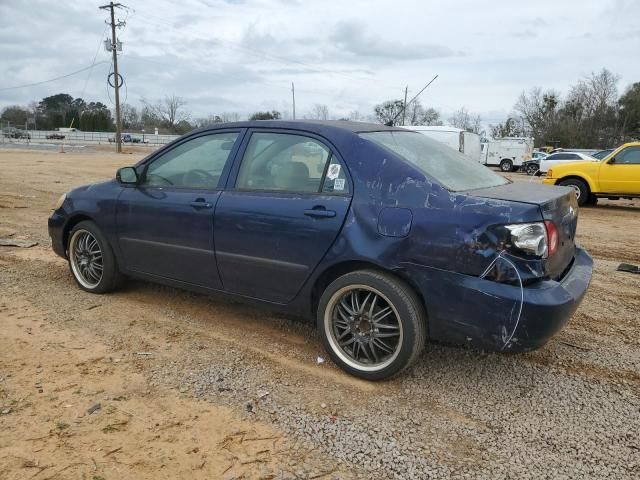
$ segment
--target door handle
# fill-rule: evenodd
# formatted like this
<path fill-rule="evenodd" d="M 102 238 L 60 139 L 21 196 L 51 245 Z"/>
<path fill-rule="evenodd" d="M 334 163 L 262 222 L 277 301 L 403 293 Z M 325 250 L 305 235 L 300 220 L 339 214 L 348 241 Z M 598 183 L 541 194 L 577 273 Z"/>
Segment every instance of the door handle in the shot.
<path fill-rule="evenodd" d="M 213 204 L 205 201 L 204 199 L 199 199 L 189 203 L 190 206 L 196 209 L 208 209 L 213 207 Z"/>
<path fill-rule="evenodd" d="M 312 209 L 304 209 L 304 215 L 314 217 L 331 218 L 336 216 L 336 212 L 332 210 L 328 210 L 324 207 L 315 207 Z"/>

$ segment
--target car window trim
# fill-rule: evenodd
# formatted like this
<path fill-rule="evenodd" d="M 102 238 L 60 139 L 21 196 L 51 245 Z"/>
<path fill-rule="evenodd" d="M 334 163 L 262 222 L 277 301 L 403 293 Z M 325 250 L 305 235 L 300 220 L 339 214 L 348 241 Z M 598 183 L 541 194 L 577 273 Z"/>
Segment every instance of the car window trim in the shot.
<path fill-rule="evenodd" d="M 326 195 L 330 196 L 349 197 L 353 197 L 353 183 L 346 163 L 335 147 L 330 141 L 318 134 L 304 130 L 298 130 L 287 128 L 268 128 L 254 127 L 252 128 L 247 128 L 237 152 L 230 172 L 226 180 L 226 185 L 224 189 L 231 192 L 276 194 L 280 193 L 297 195 L 310 196 Z M 251 137 L 255 133 L 264 133 L 285 134 L 301 136 L 310 138 L 320 143 L 327 149 L 329 153 L 321 181 L 319 191 L 313 192 L 304 191 L 276 190 L 245 188 L 236 187 L 239 171 Z M 349 191 L 344 193 L 326 192 L 322 192 L 322 183 L 331 160 L 334 156 L 338 159 L 340 163 L 344 168 L 345 174 L 345 178 L 349 186 Z"/>
<path fill-rule="evenodd" d="M 171 189 L 183 191 L 185 190 L 204 191 L 212 192 L 224 190 L 226 180 L 235 161 L 235 158 L 246 133 L 247 128 L 234 128 L 224 129 L 219 129 L 203 131 L 183 136 L 168 144 L 145 159 L 138 163 L 135 167 L 143 183 L 148 169 L 151 164 L 176 148 L 189 141 L 205 136 L 229 133 L 238 133 L 221 174 L 216 187 L 212 188 L 181 187 L 172 185 L 156 186 L 145 186 L 142 183 L 134 187 L 143 188 L 154 188 Z M 141 168 L 140 172 L 137 168 Z"/>

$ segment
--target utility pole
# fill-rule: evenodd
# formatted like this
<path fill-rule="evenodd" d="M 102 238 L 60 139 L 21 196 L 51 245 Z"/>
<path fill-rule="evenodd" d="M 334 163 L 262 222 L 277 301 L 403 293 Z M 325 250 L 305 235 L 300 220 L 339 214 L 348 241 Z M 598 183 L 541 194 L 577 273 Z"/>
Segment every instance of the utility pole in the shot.
<path fill-rule="evenodd" d="M 115 23 L 115 8 L 120 8 L 124 7 L 123 4 L 110 2 L 110 4 L 101 6 L 98 8 L 105 10 L 110 9 L 110 24 L 112 33 L 110 49 L 112 53 L 114 76 L 114 81 L 113 85 L 115 92 L 116 126 L 116 132 L 115 136 L 116 150 L 118 153 L 122 153 L 121 134 L 121 120 L 119 94 L 120 82 L 120 76 L 118 72 L 117 55 L 118 48 L 122 49 L 116 37 L 116 27 L 120 27 L 124 25 L 124 22 Z"/>
<path fill-rule="evenodd" d="M 405 99 L 405 105 L 403 105 L 402 111 L 397 113 L 392 120 L 385 123 L 385 125 L 391 127 L 395 125 L 395 121 L 398 119 L 401 114 L 404 116 L 407 104 Z M 410 104 L 419 97 L 422 93 L 427 88 L 437 79 L 439 75 L 435 75 L 432 80 L 428 83 L 408 102 Z M 406 96 L 406 89 L 405 94 Z"/>
<path fill-rule="evenodd" d="M 293 120 L 297 119 L 296 118 L 295 99 L 295 89 L 293 81 L 292 84 L 292 92 L 293 110 Z"/>
<path fill-rule="evenodd" d="M 405 88 L 405 92 L 404 99 L 402 117 L 402 126 L 406 125 L 405 124 L 405 117 L 407 105 L 407 100 L 408 88 L 408 84 Z"/>

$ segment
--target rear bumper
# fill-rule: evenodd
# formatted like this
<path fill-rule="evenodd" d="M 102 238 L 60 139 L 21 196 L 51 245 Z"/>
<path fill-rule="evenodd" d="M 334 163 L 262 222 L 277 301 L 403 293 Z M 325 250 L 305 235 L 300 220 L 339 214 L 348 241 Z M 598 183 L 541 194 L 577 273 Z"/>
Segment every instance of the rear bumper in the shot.
<path fill-rule="evenodd" d="M 66 217 L 56 211 L 48 218 L 48 231 L 52 244 L 52 248 L 56 254 L 66 259 L 66 247 L 65 249 L 63 234 L 66 221 Z"/>
<path fill-rule="evenodd" d="M 524 288 L 460 274 L 411 265 L 406 271 L 421 290 L 427 304 L 430 339 L 450 343 L 465 344 L 492 351 L 526 352 L 541 347 L 555 334 L 565 326 L 581 302 L 591 280 L 593 263 L 591 257 L 583 250 L 577 247 L 572 266 L 561 281 L 545 280 Z"/>

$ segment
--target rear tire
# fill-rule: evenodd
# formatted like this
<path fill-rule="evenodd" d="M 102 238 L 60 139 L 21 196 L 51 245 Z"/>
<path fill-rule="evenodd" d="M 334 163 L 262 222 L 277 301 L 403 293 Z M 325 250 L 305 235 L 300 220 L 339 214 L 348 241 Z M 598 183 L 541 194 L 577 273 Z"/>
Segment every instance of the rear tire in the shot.
<path fill-rule="evenodd" d="M 67 247 L 69 267 L 74 278 L 79 287 L 88 292 L 99 294 L 106 293 L 115 289 L 121 281 L 121 276 L 118 270 L 116 260 L 110 245 L 96 224 L 91 221 L 82 221 L 73 227 L 69 234 L 69 239 Z"/>
<path fill-rule="evenodd" d="M 421 302 L 411 288 L 400 280 L 388 274 L 372 270 L 361 270 L 346 274 L 333 281 L 325 290 L 320 299 L 317 316 L 317 325 L 325 350 L 336 364 L 352 375 L 369 380 L 383 380 L 398 374 L 413 364 L 423 350 L 426 340 L 426 318 Z"/>
<path fill-rule="evenodd" d="M 579 179 L 572 178 L 559 182 L 559 186 L 565 186 L 573 188 L 576 194 L 578 205 L 583 206 L 589 201 L 590 197 L 590 193 L 588 185 L 583 181 Z"/>
<path fill-rule="evenodd" d="M 507 159 L 503 159 L 500 163 L 500 167 L 501 171 L 506 172 L 511 172 L 513 169 L 513 163 L 511 160 Z"/>

